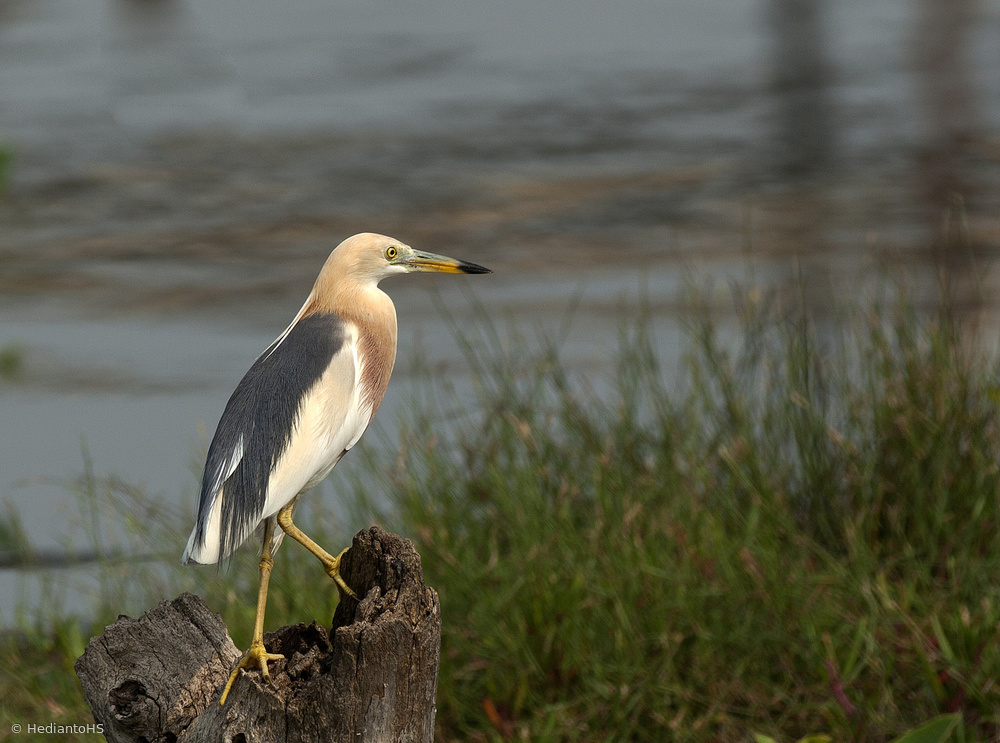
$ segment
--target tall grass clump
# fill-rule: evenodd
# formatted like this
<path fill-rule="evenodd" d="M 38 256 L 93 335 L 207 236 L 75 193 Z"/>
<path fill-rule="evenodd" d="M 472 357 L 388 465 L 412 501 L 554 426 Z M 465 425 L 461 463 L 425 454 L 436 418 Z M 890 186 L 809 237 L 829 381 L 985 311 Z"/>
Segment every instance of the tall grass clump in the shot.
<path fill-rule="evenodd" d="M 474 403 L 428 392 L 404 428 L 398 460 L 385 476 L 393 511 L 382 516 L 417 543 L 428 583 L 439 591 L 445 625 L 437 712 L 441 741 L 696 741 L 749 740 L 752 730 L 784 741 L 824 732 L 836 740 L 885 741 L 940 713 L 962 712 L 966 740 L 994 740 L 1000 715 L 1000 512 L 996 363 L 960 340 L 960 327 L 949 314 L 925 319 L 901 300 L 888 308 L 855 310 L 845 329 L 825 337 L 803 312 L 786 311 L 776 302 L 743 298 L 736 332 L 721 333 L 706 313 L 693 323 L 683 379 L 667 381 L 648 324 L 640 321 L 624 330 L 611 384 L 589 386 L 563 369 L 553 346 L 529 355 L 523 347 L 504 349 L 504 339 L 486 323 L 482 338 L 464 341 L 476 375 Z"/>

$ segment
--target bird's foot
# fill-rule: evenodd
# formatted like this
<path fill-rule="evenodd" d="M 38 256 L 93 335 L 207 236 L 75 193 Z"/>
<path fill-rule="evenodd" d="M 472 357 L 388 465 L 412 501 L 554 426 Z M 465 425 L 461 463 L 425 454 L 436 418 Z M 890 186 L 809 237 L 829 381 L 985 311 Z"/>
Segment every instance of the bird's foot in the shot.
<path fill-rule="evenodd" d="M 266 684 L 270 682 L 270 676 L 267 665 L 268 661 L 284 659 L 284 655 L 268 653 L 261 641 L 252 643 L 231 674 L 219 702 L 220 706 L 224 705 L 229 692 L 241 669 L 258 667 Z"/>
<path fill-rule="evenodd" d="M 346 583 L 340 574 L 339 569 L 341 559 L 349 548 L 345 548 L 337 557 L 333 558 L 329 561 L 324 561 L 324 566 L 327 573 L 335 582 L 341 590 L 352 597 L 357 598 L 355 593 Z"/>

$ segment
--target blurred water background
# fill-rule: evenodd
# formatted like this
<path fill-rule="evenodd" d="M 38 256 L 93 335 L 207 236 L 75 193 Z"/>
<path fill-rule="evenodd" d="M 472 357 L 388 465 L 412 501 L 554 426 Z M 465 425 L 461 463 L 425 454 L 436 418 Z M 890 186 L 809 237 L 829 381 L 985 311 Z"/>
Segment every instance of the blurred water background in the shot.
<path fill-rule="evenodd" d="M 73 496 L 64 485 L 84 469 L 84 444 L 98 474 L 114 473 L 165 499 L 193 498 L 206 442 L 233 387 L 254 358 L 295 314 L 328 252 L 350 233 L 378 230 L 420 248 L 481 262 L 496 271 L 490 278 L 424 277 L 385 282 L 400 316 L 400 361 L 370 444 L 391 447 L 393 421 L 405 413 L 412 357 L 418 354 L 453 391 L 467 387 L 465 362 L 439 315 L 442 306 L 466 320 L 477 301 L 506 328 L 561 337 L 564 359 L 576 371 L 598 371 L 612 363 L 618 329 L 646 305 L 664 359 L 679 357 L 688 285 L 717 287 L 707 296 L 724 308 L 728 281 L 746 279 L 777 290 L 799 282 L 816 314 L 876 286 L 882 276 L 900 277 L 930 303 L 945 286 L 992 343 L 1000 205 L 1000 3 L 990 0 L 644 0 L 615 4 L 588 0 L 488 3 L 435 0 L 376 2 L 328 0 L 4 0 L 0 5 L 0 346 L 0 494 L 16 507 L 32 540 L 46 551 L 64 548 Z M 0 572 L 0 620 L 9 622 L 20 575 Z M 333 499 L 340 473 L 324 491 Z"/>

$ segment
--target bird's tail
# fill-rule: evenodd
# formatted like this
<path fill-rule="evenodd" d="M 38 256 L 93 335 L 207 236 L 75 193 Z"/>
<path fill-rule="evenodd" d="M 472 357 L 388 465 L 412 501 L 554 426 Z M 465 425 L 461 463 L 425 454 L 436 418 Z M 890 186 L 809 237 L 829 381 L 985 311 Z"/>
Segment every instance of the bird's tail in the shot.
<path fill-rule="evenodd" d="M 197 526 L 192 530 L 183 553 L 181 562 L 186 565 L 190 563 L 205 564 L 215 564 L 229 555 L 221 553 L 221 546 L 220 529 L 211 527 L 211 518 L 203 531 L 203 538 L 199 541 Z M 278 549 L 284 537 L 284 531 L 279 528 L 274 530 L 272 545 L 272 553 Z M 261 521 L 257 530 L 258 536 L 262 536 L 265 520 Z"/>

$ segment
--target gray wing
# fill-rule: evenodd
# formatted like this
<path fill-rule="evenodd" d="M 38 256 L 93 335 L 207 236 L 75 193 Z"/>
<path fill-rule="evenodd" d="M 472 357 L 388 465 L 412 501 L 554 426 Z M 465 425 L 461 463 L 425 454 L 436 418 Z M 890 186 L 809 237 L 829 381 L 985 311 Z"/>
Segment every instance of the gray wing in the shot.
<path fill-rule="evenodd" d="M 214 562 L 231 554 L 258 524 L 264 507 L 270 475 L 276 463 L 287 448 L 296 424 L 304 396 L 317 382 L 345 341 L 346 329 L 343 319 L 331 313 L 317 313 L 302 317 L 255 361 L 228 401 L 210 446 L 203 477 L 197 522 L 184 554 L 183 561 Z M 222 502 L 217 534 L 208 535 L 209 516 L 220 497 Z M 207 541 L 218 541 L 217 555 L 203 554 Z"/>

